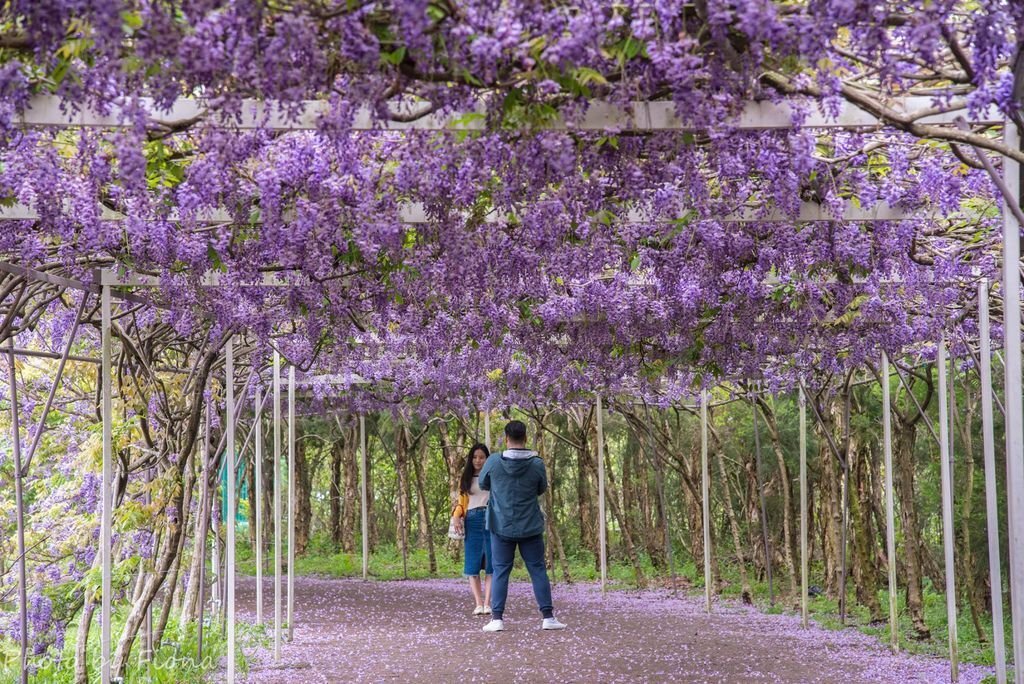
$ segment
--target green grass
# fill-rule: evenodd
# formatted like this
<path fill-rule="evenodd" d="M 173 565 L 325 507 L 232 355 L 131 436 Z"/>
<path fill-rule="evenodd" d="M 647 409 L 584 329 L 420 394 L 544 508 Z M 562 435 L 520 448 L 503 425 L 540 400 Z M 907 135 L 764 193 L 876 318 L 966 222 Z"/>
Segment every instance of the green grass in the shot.
<path fill-rule="evenodd" d="M 171 615 L 160 647 L 156 652 L 151 662 L 143 663 L 139 660 L 140 646 L 138 640 L 134 645 L 124 680 L 133 684 L 165 684 L 200 681 L 207 674 L 214 670 L 226 654 L 226 642 L 218 620 L 204 626 L 202 659 L 198 658 L 197 624 L 191 623 L 179 632 L 177 616 Z M 74 665 L 77 624 L 73 623 L 68 627 L 65 646 L 59 657 L 35 658 L 31 660 L 34 670 L 30 680 L 35 684 L 72 684 L 75 680 Z M 5 639 L 0 647 L 0 682 L 18 682 L 20 671 L 18 644 Z M 90 681 L 98 681 L 100 657 L 100 627 L 96 613 L 87 645 Z M 264 629 L 238 623 L 238 637 L 241 644 L 262 643 L 266 639 Z M 112 623 L 116 649 L 116 636 L 121 632 L 127 611 L 122 605 L 120 610 L 115 610 L 115 619 Z M 236 653 L 237 672 L 247 672 L 247 665 L 239 649 Z"/>
<path fill-rule="evenodd" d="M 932 590 L 931 586 L 925 586 L 925 602 L 924 619 L 931 632 L 930 638 L 924 640 L 913 638 L 912 626 L 905 604 L 905 595 L 901 592 L 897 597 L 899 644 L 900 649 L 908 653 L 933 655 L 949 657 L 948 636 L 945 596 Z M 990 666 L 995 663 L 991 615 L 982 615 L 982 626 L 986 639 L 985 643 L 980 640 L 966 605 L 957 615 L 957 642 L 960 661 Z M 888 591 L 879 591 L 879 597 L 885 617 L 882 623 L 871 623 L 867 609 L 849 601 L 847 624 L 888 643 L 890 632 L 888 620 Z M 822 625 L 829 628 L 840 628 L 837 601 L 819 597 L 809 603 L 809 613 Z M 1008 617 L 1003 621 L 1008 650 L 1012 646 L 1009 640 L 1012 628 Z"/>
<path fill-rule="evenodd" d="M 429 573 L 429 559 L 426 549 L 413 549 L 409 551 L 406 565 L 408 574 L 404 574 L 401 554 L 394 545 L 380 546 L 371 555 L 368 566 L 368 576 L 378 580 L 424 579 L 435 577 L 461 577 L 463 569 L 461 556 L 454 556 L 443 542 L 436 549 L 437 573 Z M 355 553 L 335 552 L 317 538 L 311 544 L 306 554 L 295 558 L 296 574 L 303 575 L 337 578 L 353 578 L 362 576 L 361 554 Z M 567 558 L 571 580 L 575 582 L 599 581 L 600 575 L 594 555 L 586 550 Z M 608 571 L 609 583 L 635 588 L 635 572 L 630 564 L 609 562 Z M 236 552 L 236 564 L 240 573 L 252 576 L 256 574 L 255 555 L 249 547 L 240 543 Z M 517 556 L 512 576 L 516 580 L 528 580 L 528 574 Z M 646 557 L 641 564 L 646 579 L 656 578 L 658 573 Z M 550 574 L 556 584 L 562 577 L 561 565 L 557 561 Z M 264 573 L 271 571 L 272 565 L 268 555 L 264 560 Z"/>
<path fill-rule="evenodd" d="M 897 595 L 899 649 L 904 652 L 949 658 L 945 595 L 934 590 L 927 581 L 924 588 L 924 619 L 931 633 L 928 639 L 914 639 L 910 617 L 905 605 L 905 593 L 901 592 Z M 979 641 L 968 607 L 958 608 L 957 623 L 959 661 L 993 667 L 995 661 L 992 640 L 992 620 L 990 615 L 984 613 L 981 622 L 987 641 Z M 876 637 L 885 644 L 889 644 L 890 632 L 888 617 L 889 596 L 887 590 L 880 590 L 878 595 L 883 614 L 883 622 L 872 623 L 868 609 L 856 603 L 853 586 L 848 593 L 846 626 Z M 752 582 L 752 590 L 755 606 L 767 613 L 800 614 L 799 595 L 781 592 L 778 579 L 775 584 L 776 594 L 776 606 L 770 606 L 766 582 Z M 809 617 L 823 627 L 829 629 L 842 629 L 845 625 L 839 621 L 838 600 L 822 596 L 809 599 L 808 608 Z M 725 566 L 722 571 L 727 584 L 722 596 L 738 599 L 741 591 L 737 574 L 733 567 Z M 1008 650 L 1012 647 L 1008 605 L 1005 611 L 1004 630 Z M 783 588 L 788 583 L 783 580 Z"/>

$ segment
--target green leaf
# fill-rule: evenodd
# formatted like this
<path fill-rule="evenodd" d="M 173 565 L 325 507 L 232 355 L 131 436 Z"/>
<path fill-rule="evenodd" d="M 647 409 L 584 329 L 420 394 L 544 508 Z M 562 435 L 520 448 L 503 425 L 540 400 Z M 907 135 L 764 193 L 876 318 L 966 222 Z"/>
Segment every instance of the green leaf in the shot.
<path fill-rule="evenodd" d="M 143 18 L 141 14 L 138 10 L 126 10 L 121 12 L 121 17 L 123 26 L 126 32 L 130 33 L 142 28 L 144 24 Z"/>
<path fill-rule="evenodd" d="M 626 39 L 622 49 L 622 54 L 628 59 L 633 59 L 643 51 L 645 50 L 647 44 L 632 36 L 631 36 Z"/>
<path fill-rule="evenodd" d="M 436 4 L 431 3 L 427 8 L 427 15 L 432 21 L 437 22 L 443 21 L 449 15 L 446 11 Z"/>
<path fill-rule="evenodd" d="M 213 270 L 222 271 L 226 271 L 225 266 L 218 252 L 212 245 L 208 245 L 208 256 L 213 266 Z"/>
<path fill-rule="evenodd" d="M 453 119 L 450 122 L 450 128 L 459 129 L 474 127 L 478 123 L 484 122 L 486 118 L 483 113 L 469 112 Z"/>
<path fill-rule="evenodd" d="M 386 63 L 397 66 L 401 63 L 405 56 L 407 51 L 405 46 L 401 46 L 395 50 L 388 52 L 381 51 L 380 55 L 381 59 Z"/>
<path fill-rule="evenodd" d="M 585 86 L 591 83 L 597 83 L 603 85 L 608 85 L 608 82 L 604 75 L 594 69 L 587 67 L 579 67 L 574 70 L 575 79 L 581 84 Z"/>

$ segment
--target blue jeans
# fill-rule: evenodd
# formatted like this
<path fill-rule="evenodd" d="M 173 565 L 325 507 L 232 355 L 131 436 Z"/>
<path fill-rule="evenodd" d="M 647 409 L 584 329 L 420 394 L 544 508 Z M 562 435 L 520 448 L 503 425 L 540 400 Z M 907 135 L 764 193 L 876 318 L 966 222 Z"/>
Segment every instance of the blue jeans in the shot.
<path fill-rule="evenodd" d="M 492 581 L 491 606 L 493 619 L 502 619 L 508 590 L 508 585 L 517 546 L 530 576 L 533 592 L 539 608 L 545 618 L 553 616 L 551 588 L 545 565 L 543 535 L 539 534 L 525 539 L 507 539 L 492 532 L 490 535 L 494 573 Z"/>
<path fill-rule="evenodd" d="M 465 537 L 464 560 L 464 576 L 469 577 L 478 576 L 482 569 L 488 576 L 493 573 L 489 540 L 490 536 L 485 524 L 485 507 L 470 509 L 466 514 L 464 520 Z"/>

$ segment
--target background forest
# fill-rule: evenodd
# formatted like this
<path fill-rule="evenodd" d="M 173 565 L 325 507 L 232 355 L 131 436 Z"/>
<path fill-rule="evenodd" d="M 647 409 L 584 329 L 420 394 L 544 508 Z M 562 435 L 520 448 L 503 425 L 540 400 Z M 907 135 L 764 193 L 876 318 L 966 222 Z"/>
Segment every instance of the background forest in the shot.
<path fill-rule="evenodd" d="M 790 609 L 799 609 L 799 429 L 796 396 L 716 395 L 709 413 L 713 571 L 716 593 Z M 809 406 L 808 486 L 811 593 L 822 619 L 838 618 L 843 576 L 843 542 L 846 538 L 846 611 L 853 623 L 887 634 L 885 527 L 881 432 L 881 389 L 873 377 L 849 382 L 849 421 L 845 421 L 846 385 L 838 382 L 814 396 L 823 425 Z M 683 590 L 703 586 L 700 479 L 701 449 L 699 417 L 693 405 L 662 408 L 616 399 L 605 419 L 609 551 L 613 579 L 623 587 L 663 586 Z M 384 578 L 457 575 L 460 544 L 448 541 L 445 534 L 458 476 L 470 444 L 483 437 L 482 417 L 438 417 L 425 421 L 378 413 L 366 419 L 371 476 L 370 521 L 371 574 Z M 902 370 L 907 385 L 893 376 L 893 445 L 901 617 L 910 649 L 939 650 L 945 648 L 945 615 L 935 588 L 945 586 L 942 561 L 935 366 L 926 364 Z M 598 578 L 597 442 L 594 406 L 578 406 L 556 412 L 538 407 L 493 414 L 491 449 L 497 451 L 504 418 L 515 417 L 529 422 L 532 447 L 543 455 L 552 484 L 543 501 L 549 524 L 547 553 L 553 577 L 566 582 Z M 339 576 L 359 574 L 358 428 L 353 416 L 301 417 L 296 458 L 298 570 Z M 991 588 L 989 584 L 978 381 L 973 365 L 956 363 L 953 384 L 957 582 L 966 658 L 991 662 Z M 841 456 L 848 462 L 848 529 L 843 533 L 844 471 Z M 1001 538 L 1005 540 L 1005 497 L 1000 506 Z M 263 502 L 265 521 L 271 517 L 269 488 Z M 997 480 L 1002 488 L 1004 462 L 998 458 Z M 254 489 L 251 466 L 246 473 L 249 491 Z M 255 526 L 249 526 L 249 545 L 255 543 Z"/>

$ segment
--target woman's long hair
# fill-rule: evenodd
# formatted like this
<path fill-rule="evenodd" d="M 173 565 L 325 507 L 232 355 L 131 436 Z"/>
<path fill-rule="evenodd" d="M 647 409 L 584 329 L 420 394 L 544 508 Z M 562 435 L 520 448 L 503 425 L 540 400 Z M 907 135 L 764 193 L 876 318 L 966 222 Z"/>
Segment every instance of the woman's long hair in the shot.
<path fill-rule="evenodd" d="M 482 450 L 487 458 L 490 453 L 487 446 L 481 443 L 476 443 L 470 449 L 466 458 L 466 462 L 460 480 L 460 485 L 459 489 L 460 493 L 468 495 L 470 490 L 475 472 L 473 462 L 473 458 L 476 451 Z"/>

